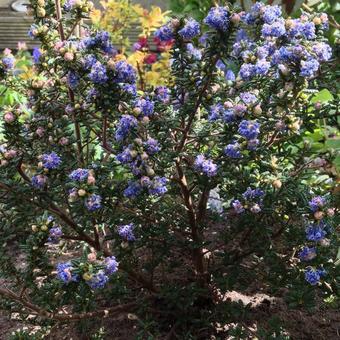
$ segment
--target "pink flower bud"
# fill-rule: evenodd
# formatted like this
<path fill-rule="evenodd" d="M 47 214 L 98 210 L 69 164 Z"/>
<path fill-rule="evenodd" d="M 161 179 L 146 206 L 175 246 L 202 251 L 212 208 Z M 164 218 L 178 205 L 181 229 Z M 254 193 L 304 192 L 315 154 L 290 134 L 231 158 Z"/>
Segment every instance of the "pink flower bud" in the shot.
<path fill-rule="evenodd" d="M 89 262 L 94 262 L 97 258 L 96 253 L 92 252 L 93 253 L 88 254 L 87 258 Z"/>
<path fill-rule="evenodd" d="M 12 123 L 15 119 L 15 117 L 12 112 L 7 112 L 4 116 L 4 118 L 5 122 L 9 124 L 10 123 Z"/>
<path fill-rule="evenodd" d="M 334 208 L 331 208 L 327 209 L 327 214 L 329 217 L 333 217 L 335 213 L 335 209 Z"/>
<path fill-rule="evenodd" d="M 67 61 L 72 61 L 74 58 L 74 54 L 71 52 L 66 52 L 64 55 L 64 60 Z"/>
<path fill-rule="evenodd" d="M 322 106 L 323 105 L 319 102 L 317 102 L 314 104 L 314 108 L 317 110 L 320 110 Z"/>
<path fill-rule="evenodd" d="M 59 144 L 64 146 L 68 144 L 69 143 L 69 139 L 67 137 L 63 137 L 59 140 Z"/>
<path fill-rule="evenodd" d="M 43 136 L 45 132 L 44 128 L 40 127 L 38 127 L 35 132 L 39 137 L 42 137 Z"/>
<path fill-rule="evenodd" d="M 318 211 L 314 213 L 314 217 L 315 219 L 320 220 L 323 218 L 324 214 L 322 211 Z"/>
<path fill-rule="evenodd" d="M 254 112 L 256 115 L 260 115 L 262 113 L 262 109 L 260 104 L 256 105 L 254 108 Z"/>
<path fill-rule="evenodd" d="M 240 15 L 238 13 L 234 13 L 231 17 L 231 21 L 234 25 L 238 25 L 240 21 Z"/>
<path fill-rule="evenodd" d="M 89 185 L 94 185 L 96 182 L 96 180 L 94 176 L 90 174 L 88 177 L 87 182 Z"/>

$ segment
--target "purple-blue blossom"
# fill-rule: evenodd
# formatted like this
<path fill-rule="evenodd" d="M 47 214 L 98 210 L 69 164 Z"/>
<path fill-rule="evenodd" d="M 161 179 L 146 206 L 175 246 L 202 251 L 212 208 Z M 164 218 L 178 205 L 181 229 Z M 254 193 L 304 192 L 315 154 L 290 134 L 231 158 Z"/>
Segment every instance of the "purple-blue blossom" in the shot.
<path fill-rule="evenodd" d="M 320 241 L 325 238 L 325 237 L 327 233 L 325 229 L 325 225 L 322 223 L 315 224 L 317 223 L 309 225 L 308 225 L 306 229 L 306 236 L 307 240 L 312 241 Z"/>
<path fill-rule="evenodd" d="M 142 189 L 141 185 L 136 181 L 129 181 L 128 186 L 124 191 L 124 196 L 128 198 L 134 198 L 138 196 L 141 193 Z"/>
<path fill-rule="evenodd" d="M 43 167 L 50 170 L 58 168 L 62 162 L 60 157 L 54 152 L 52 152 L 48 154 L 43 154 L 41 157 Z"/>
<path fill-rule="evenodd" d="M 161 27 L 155 32 L 154 36 L 162 42 L 167 42 L 173 39 L 174 35 L 173 29 L 170 23 L 167 24 Z"/>
<path fill-rule="evenodd" d="M 168 181 L 168 179 L 164 177 L 156 176 L 155 176 L 148 186 L 148 191 L 150 195 L 160 196 L 164 195 L 167 191 L 168 190 L 166 185 Z"/>
<path fill-rule="evenodd" d="M 320 281 L 320 280 L 326 273 L 324 269 L 315 269 L 311 267 L 310 267 L 306 269 L 305 274 L 305 279 L 309 284 L 313 285 L 313 286 L 318 284 Z"/>
<path fill-rule="evenodd" d="M 121 141 L 126 138 L 129 133 L 133 128 L 137 126 L 138 122 L 136 118 L 130 115 L 122 115 L 119 121 L 116 129 L 115 138 L 117 141 Z"/>
<path fill-rule="evenodd" d="M 154 112 L 154 102 L 148 98 L 141 98 L 137 100 L 134 107 L 140 109 L 142 114 L 145 116 L 151 116 Z"/>
<path fill-rule="evenodd" d="M 304 246 L 300 252 L 298 253 L 298 257 L 303 261 L 310 261 L 316 257 L 316 248 L 314 247 L 310 247 Z"/>
<path fill-rule="evenodd" d="M 92 194 L 86 199 L 85 204 L 86 208 L 90 211 L 92 212 L 97 210 L 101 208 L 102 206 L 102 198 L 100 195 L 96 194 Z"/>
<path fill-rule="evenodd" d="M 69 178 L 74 181 L 78 181 L 81 182 L 86 180 L 89 174 L 89 170 L 87 169 L 77 168 L 79 169 L 74 170 L 70 173 Z"/>
<path fill-rule="evenodd" d="M 123 239 L 127 241 L 135 241 L 135 239 L 136 239 L 134 234 L 133 231 L 135 227 L 133 223 L 130 223 L 130 224 L 118 226 L 117 231 L 120 237 Z"/>
<path fill-rule="evenodd" d="M 152 155 L 160 151 L 161 149 L 160 145 L 158 141 L 152 138 L 148 138 L 148 139 L 144 144 L 145 147 L 148 153 L 148 154 Z"/>
<path fill-rule="evenodd" d="M 92 66 L 91 71 L 89 74 L 89 78 L 93 83 L 98 84 L 102 84 L 107 82 L 108 80 L 107 72 L 106 71 L 106 67 L 98 61 Z"/>
<path fill-rule="evenodd" d="M 231 204 L 234 210 L 237 214 L 240 214 L 244 212 L 245 210 L 242 204 L 239 200 L 234 200 Z"/>
<path fill-rule="evenodd" d="M 219 7 L 214 7 L 209 10 L 208 14 L 204 20 L 204 23 L 213 28 L 217 30 L 223 31 L 227 31 L 229 24 L 230 20 L 229 19 L 229 13 L 226 7 L 221 7 L 217 6 Z"/>
<path fill-rule="evenodd" d="M 47 182 L 47 177 L 44 175 L 40 174 L 32 177 L 31 182 L 34 187 L 38 189 L 40 189 L 44 188 Z"/>
<path fill-rule="evenodd" d="M 134 84 L 136 81 L 136 72 L 132 65 L 128 64 L 125 60 L 121 60 L 115 63 L 115 70 L 116 74 L 115 81 L 118 83 L 125 83 Z"/>
<path fill-rule="evenodd" d="M 208 159 L 206 159 L 204 155 L 198 155 L 195 160 L 194 167 L 196 171 L 201 172 L 210 177 L 216 176 L 217 172 L 217 166 L 212 160 Z"/>
<path fill-rule="evenodd" d="M 73 282 L 77 282 L 79 279 L 79 275 L 75 273 L 73 273 L 74 268 L 73 268 L 71 263 L 69 262 L 67 262 L 63 263 L 59 263 L 56 268 L 57 270 L 57 278 L 65 283 Z"/>
<path fill-rule="evenodd" d="M 256 139 L 258 136 L 260 132 L 260 123 L 259 123 L 255 121 L 251 121 L 243 120 L 239 125 L 238 131 L 240 135 L 244 137 L 249 140 Z"/>
<path fill-rule="evenodd" d="M 105 265 L 105 272 L 107 275 L 111 275 L 118 271 L 118 263 L 115 256 L 108 256 L 110 257 L 106 257 L 104 261 Z"/>
<path fill-rule="evenodd" d="M 320 65 L 318 61 L 317 60 L 313 58 L 310 58 L 306 61 L 301 61 L 301 64 L 300 75 L 307 78 L 310 78 L 314 76 L 318 70 Z"/>
<path fill-rule="evenodd" d="M 168 103 L 170 99 L 170 89 L 165 86 L 157 86 L 155 90 L 155 98 L 163 103 Z"/>
<path fill-rule="evenodd" d="M 100 270 L 102 271 L 100 271 L 92 276 L 90 280 L 86 281 L 87 284 L 93 289 L 103 289 L 109 280 L 108 276 L 106 275 L 104 271 Z"/>
<path fill-rule="evenodd" d="M 281 16 L 282 12 L 280 7 L 276 5 L 274 6 L 267 6 L 263 7 L 262 12 L 262 17 L 263 21 L 267 24 L 271 24 L 277 19 Z"/>
<path fill-rule="evenodd" d="M 310 202 L 309 200 L 309 206 L 313 213 L 314 212 L 315 212 L 321 208 L 326 204 L 326 199 L 324 197 L 318 196 L 316 196 L 312 198 Z"/>
<path fill-rule="evenodd" d="M 240 158 L 242 157 L 241 152 L 241 147 L 239 143 L 235 142 L 232 143 L 227 145 L 224 150 L 225 155 L 231 158 L 236 158 L 234 159 Z"/>
<path fill-rule="evenodd" d="M 261 32 L 264 37 L 279 37 L 283 36 L 286 32 L 285 26 L 285 22 L 283 19 L 275 21 L 271 24 L 264 24 Z"/>
<path fill-rule="evenodd" d="M 49 231 L 49 236 L 48 241 L 52 243 L 58 243 L 60 238 L 63 234 L 61 227 L 54 225 Z"/>
<path fill-rule="evenodd" d="M 187 20 L 184 26 L 181 30 L 178 31 L 178 33 L 183 39 L 190 40 L 196 36 L 200 34 L 200 27 L 199 23 L 195 20 L 191 18 L 188 20 Z"/>

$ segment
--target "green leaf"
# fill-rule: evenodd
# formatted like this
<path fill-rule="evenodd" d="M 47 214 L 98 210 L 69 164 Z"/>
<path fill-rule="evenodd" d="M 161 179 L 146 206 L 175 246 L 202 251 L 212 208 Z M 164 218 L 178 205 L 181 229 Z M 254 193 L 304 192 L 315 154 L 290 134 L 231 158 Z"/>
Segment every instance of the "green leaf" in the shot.
<path fill-rule="evenodd" d="M 312 103 L 321 102 L 321 103 L 330 101 L 334 99 L 333 95 L 326 89 L 323 89 L 310 99 Z"/>

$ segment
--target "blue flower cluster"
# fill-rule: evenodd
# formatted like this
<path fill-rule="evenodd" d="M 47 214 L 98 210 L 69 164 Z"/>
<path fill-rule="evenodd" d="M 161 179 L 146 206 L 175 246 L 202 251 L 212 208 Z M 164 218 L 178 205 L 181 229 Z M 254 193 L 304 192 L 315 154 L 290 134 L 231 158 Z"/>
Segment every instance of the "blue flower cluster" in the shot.
<path fill-rule="evenodd" d="M 88 280 L 85 282 L 93 289 L 100 289 L 104 288 L 109 280 L 109 277 L 105 274 L 106 273 L 102 270 L 95 274 Z"/>
<path fill-rule="evenodd" d="M 33 186 L 34 187 L 38 189 L 42 189 L 46 186 L 48 178 L 44 175 L 40 174 L 38 175 L 34 175 L 31 179 L 31 183 Z"/>
<path fill-rule="evenodd" d="M 129 64 L 125 61 L 124 60 L 120 60 L 115 63 L 115 70 L 116 74 L 115 81 L 118 83 L 122 83 L 135 84 L 136 80 L 136 71 L 133 67 L 133 66 Z"/>
<path fill-rule="evenodd" d="M 92 82 L 98 84 L 102 84 L 107 82 L 108 80 L 108 76 L 106 71 L 106 67 L 103 65 L 98 61 L 97 62 L 93 64 L 91 68 L 91 72 L 89 73 L 89 77 Z"/>
<path fill-rule="evenodd" d="M 260 132 L 260 123 L 259 123 L 255 121 L 251 121 L 243 120 L 240 124 L 238 130 L 239 134 L 244 137 L 248 140 L 253 140 L 257 138 Z"/>
<path fill-rule="evenodd" d="M 245 30 L 241 28 L 238 33 L 233 48 L 233 54 L 238 57 L 242 58 L 239 73 L 239 77 L 243 80 L 248 80 L 256 76 L 262 76 L 266 75 L 270 72 L 275 75 L 285 69 L 285 73 L 294 73 L 306 78 L 311 78 L 316 75 L 321 63 L 328 61 L 331 57 L 331 49 L 329 45 L 325 43 L 317 41 L 317 30 L 311 15 L 303 14 L 299 19 L 283 19 L 281 15 L 281 10 L 279 6 L 266 6 L 260 2 L 254 4 L 248 13 L 244 13 L 241 17 L 249 34 Z M 250 38 L 257 29 L 261 29 L 261 34 L 263 39 L 260 43 L 256 42 Z M 322 22 L 327 23 L 327 17 L 322 16 Z"/>
<path fill-rule="evenodd" d="M 243 203 L 239 200 L 232 200 L 231 205 L 235 212 L 238 214 L 244 213 L 246 209 L 248 209 L 253 213 L 259 213 L 263 204 L 263 198 L 265 194 L 265 193 L 261 188 L 251 189 L 249 186 L 246 191 L 242 194 L 242 197 Z"/>
<path fill-rule="evenodd" d="M 326 199 L 324 197 L 318 196 L 316 196 L 312 198 L 310 202 L 309 200 L 309 206 L 312 212 L 314 212 L 314 213 L 319 210 L 319 209 L 324 207 L 326 203 Z"/>
<path fill-rule="evenodd" d="M 167 24 L 159 28 L 154 34 L 155 38 L 159 39 L 160 42 L 166 42 L 171 41 L 174 37 L 174 32 L 170 22 Z"/>
<path fill-rule="evenodd" d="M 213 28 L 220 31 L 227 31 L 230 22 L 228 9 L 225 7 L 214 7 L 209 10 L 207 17 L 204 20 L 205 23 L 212 28 Z"/>
<path fill-rule="evenodd" d="M 57 278 L 65 283 L 76 282 L 78 282 L 80 278 L 78 274 L 77 273 L 73 273 L 74 269 L 71 263 L 69 262 L 64 262 L 66 263 L 61 263 L 57 264 Z"/>
<path fill-rule="evenodd" d="M 309 261 L 315 258 L 316 256 L 316 248 L 314 247 L 309 247 L 305 246 L 299 253 L 298 255 L 301 260 L 304 261 Z"/>
<path fill-rule="evenodd" d="M 195 20 L 191 18 L 188 20 L 187 20 L 183 28 L 178 31 L 178 33 L 182 38 L 186 40 L 190 40 L 200 34 L 200 27 L 199 23 Z"/>
<path fill-rule="evenodd" d="M 48 154 L 43 154 L 41 157 L 42 162 L 42 166 L 46 169 L 50 170 L 58 168 L 62 162 L 60 157 L 54 152 L 52 152 Z"/>
<path fill-rule="evenodd" d="M 102 264 L 105 269 L 101 269 L 95 273 L 84 273 L 83 277 L 87 285 L 89 285 L 93 289 L 103 289 L 109 280 L 109 277 L 118 271 L 118 263 L 115 256 L 110 256 L 105 258 Z M 79 274 L 74 273 L 75 269 L 69 261 L 64 263 L 59 263 L 57 266 L 57 278 L 65 283 L 74 282 L 79 282 L 80 278 Z"/>
<path fill-rule="evenodd" d="M 86 169 L 79 168 L 73 171 L 69 174 L 69 178 L 74 181 L 78 181 L 80 182 L 84 181 L 88 178 L 89 172 L 89 171 L 90 170 Z"/>
<path fill-rule="evenodd" d="M 105 261 L 105 272 L 107 275 L 111 275 L 117 272 L 118 268 L 118 263 L 115 256 L 108 256 L 110 257 L 106 257 L 104 261 Z"/>
<path fill-rule="evenodd" d="M 160 103 L 167 104 L 170 100 L 170 93 L 169 89 L 165 86 L 157 86 L 155 90 L 155 98 L 156 100 L 162 102 Z"/>
<path fill-rule="evenodd" d="M 4 69 L 7 71 L 12 69 L 14 68 L 15 58 L 13 56 L 9 55 L 8 55 L 4 57 L 3 57 L 1 61 L 2 64 Z"/>
<path fill-rule="evenodd" d="M 309 244 L 313 244 L 313 246 L 304 246 L 298 255 L 301 261 L 310 261 L 317 257 L 317 252 L 316 245 L 328 246 L 329 240 L 326 239 L 326 236 L 331 232 L 331 228 L 327 221 L 323 218 L 327 216 L 331 218 L 334 214 L 334 209 L 326 209 L 327 201 L 325 197 L 319 196 L 314 196 L 308 203 L 309 208 L 313 216 L 314 222 L 308 224 L 305 230 L 306 235 L 306 239 Z M 320 280 L 326 273 L 324 269 L 316 269 L 309 266 L 305 271 L 305 277 L 306 281 L 312 285 L 316 285 Z"/>
<path fill-rule="evenodd" d="M 311 267 L 309 267 L 305 272 L 305 280 L 312 285 L 317 285 L 320 281 L 321 278 L 326 275 L 326 273 L 324 269 L 315 269 Z"/>
<path fill-rule="evenodd" d="M 48 242 L 53 243 L 58 243 L 60 239 L 63 234 L 61 227 L 57 225 L 53 225 L 53 226 L 49 231 L 49 233 Z"/>
<path fill-rule="evenodd" d="M 148 98 L 140 98 L 136 100 L 135 105 L 135 110 L 136 112 L 140 112 L 143 116 L 151 116 L 154 112 L 154 102 Z"/>
<path fill-rule="evenodd" d="M 93 49 L 97 48 L 101 49 L 104 53 L 111 55 L 115 55 L 117 53 L 110 40 L 110 36 L 108 32 L 104 31 L 98 31 L 94 36 L 90 37 L 85 37 L 79 44 L 79 48 L 82 49 Z"/>
<path fill-rule="evenodd" d="M 201 172 L 207 176 L 210 177 L 216 176 L 218 168 L 216 164 L 211 160 L 210 159 L 206 159 L 204 155 L 198 155 L 195 160 L 194 167 L 196 171 Z"/>
<path fill-rule="evenodd" d="M 85 204 L 86 208 L 91 212 L 95 211 L 101 208 L 102 206 L 102 198 L 100 195 L 96 194 L 92 194 L 86 199 Z"/>
<path fill-rule="evenodd" d="M 115 136 L 116 140 L 120 142 L 124 140 L 127 137 L 131 130 L 137 126 L 138 122 L 136 118 L 130 115 L 122 115 L 117 126 Z"/>
<path fill-rule="evenodd" d="M 128 241 L 133 241 L 136 239 L 134 234 L 133 231 L 135 227 L 133 223 L 130 223 L 130 224 L 118 226 L 117 230 L 120 237 L 125 240 Z"/>

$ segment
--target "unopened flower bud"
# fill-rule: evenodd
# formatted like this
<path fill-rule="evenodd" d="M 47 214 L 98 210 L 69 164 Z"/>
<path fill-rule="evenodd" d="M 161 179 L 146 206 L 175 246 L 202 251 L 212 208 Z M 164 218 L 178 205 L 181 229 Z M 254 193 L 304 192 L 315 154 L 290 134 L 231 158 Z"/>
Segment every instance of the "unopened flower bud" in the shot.
<path fill-rule="evenodd" d="M 234 25 L 238 25 L 240 21 L 240 19 L 241 19 L 239 14 L 238 13 L 234 13 L 231 17 L 230 21 L 231 19 L 231 21 Z"/>
<path fill-rule="evenodd" d="M 86 191 L 83 189 L 79 189 L 78 191 L 78 195 L 81 197 L 85 196 L 86 195 Z"/>
<path fill-rule="evenodd" d="M 316 25 L 320 25 L 322 22 L 320 18 L 319 17 L 315 17 L 313 20 L 313 23 Z"/>
<path fill-rule="evenodd" d="M 67 61 L 72 61 L 74 58 L 74 54 L 71 52 L 66 52 L 64 55 L 64 60 Z"/>
<path fill-rule="evenodd" d="M 141 159 L 144 160 L 148 159 L 149 157 L 147 153 L 145 152 L 144 151 L 141 155 Z"/>
<path fill-rule="evenodd" d="M 92 276 L 90 273 L 87 272 L 82 275 L 84 276 L 82 276 L 85 281 L 87 281 L 91 280 Z"/>
<path fill-rule="evenodd" d="M 133 110 L 133 112 L 135 115 L 139 115 L 141 112 L 141 108 L 137 107 L 136 106 Z"/>
<path fill-rule="evenodd" d="M 142 118 L 142 123 L 145 125 L 147 125 L 150 121 L 149 117 L 146 116 Z"/>
<path fill-rule="evenodd" d="M 314 217 L 315 219 L 320 220 L 323 218 L 324 214 L 322 211 L 318 211 L 314 213 Z"/>
<path fill-rule="evenodd" d="M 87 183 L 90 185 L 94 185 L 96 182 L 96 180 L 94 176 L 90 174 L 87 179 Z"/>
<path fill-rule="evenodd" d="M 63 146 L 68 144 L 69 143 L 69 139 L 66 137 L 62 137 L 61 139 L 60 137 L 59 144 L 62 145 L 63 145 Z"/>
<path fill-rule="evenodd" d="M 10 123 L 12 123 L 15 119 L 15 115 L 11 112 L 7 112 L 4 116 L 4 118 L 5 122 L 9 124 Z"/>
<path fill-rule="evenodd" d="M 32 225 L 31 228 L 33 232 L 37 232 L 38 230 L 38 229 L 37 225 Z"/>
<path fill-rule="evenodd" d="M 134 141 L 137 145 L 141 146 L 143 143 L 142 139 L 138 138 L 134 139 Z"/>
<path fill-rule="evenodd" d="M 335 213 L 335 209 L 334 208 L 331 208 L 327 209 L 327 214 L 329 217 L 333 217 Z"/>
<path fill-rule="evenodd" d="M 45 9 L 41 7 L 37 7 L 37 17 L 41 18 L 45 17 L 46 13 Z"/>
<path fill-rule="evenodd" d="M 48 229 L 47 225 L 42 225 L 40 229 L 43 231 L 47 231 Z"/>
<path fill-rule="evenodd" d="M 322 239 L 319 241 L 321 246 L 325 247 L 329 247 L 330 243 L 330 240 L 325 238 L 323 239 Z"/>
<path fill-rule="evenodd" d="M 255 115 L 259 115 L 262 114 L 262 109 L 260 104 L 259 104 L 255 106 L 253 110 Z"/>
<path fill-rule="evenodd" d="M 130 150 L 130 152 L 129 152 L 132 158 L 134 158 L 138 156 L 138 152 L 135 150 Z"/>
<path fill-rule="evenodd" d="M 92 252 L 86 256 L 88 257 L 87 258 L 89 262 L 94 262 L 97 258 L 96 253 Z"/>
<path fill-rule="evenodd" d="M 150 177 L 154 175 L 155 173 L 153 169 L 149 167 L 146 169 L 146 171 L 148 176 L 150 176 Z"/>
<path fill-rule="evenodd" d="M 274 188 L 279 189 L 282 187 L 282 184 L 281 180 L 277 179 L 273 181 L 272 184 Z"/>

